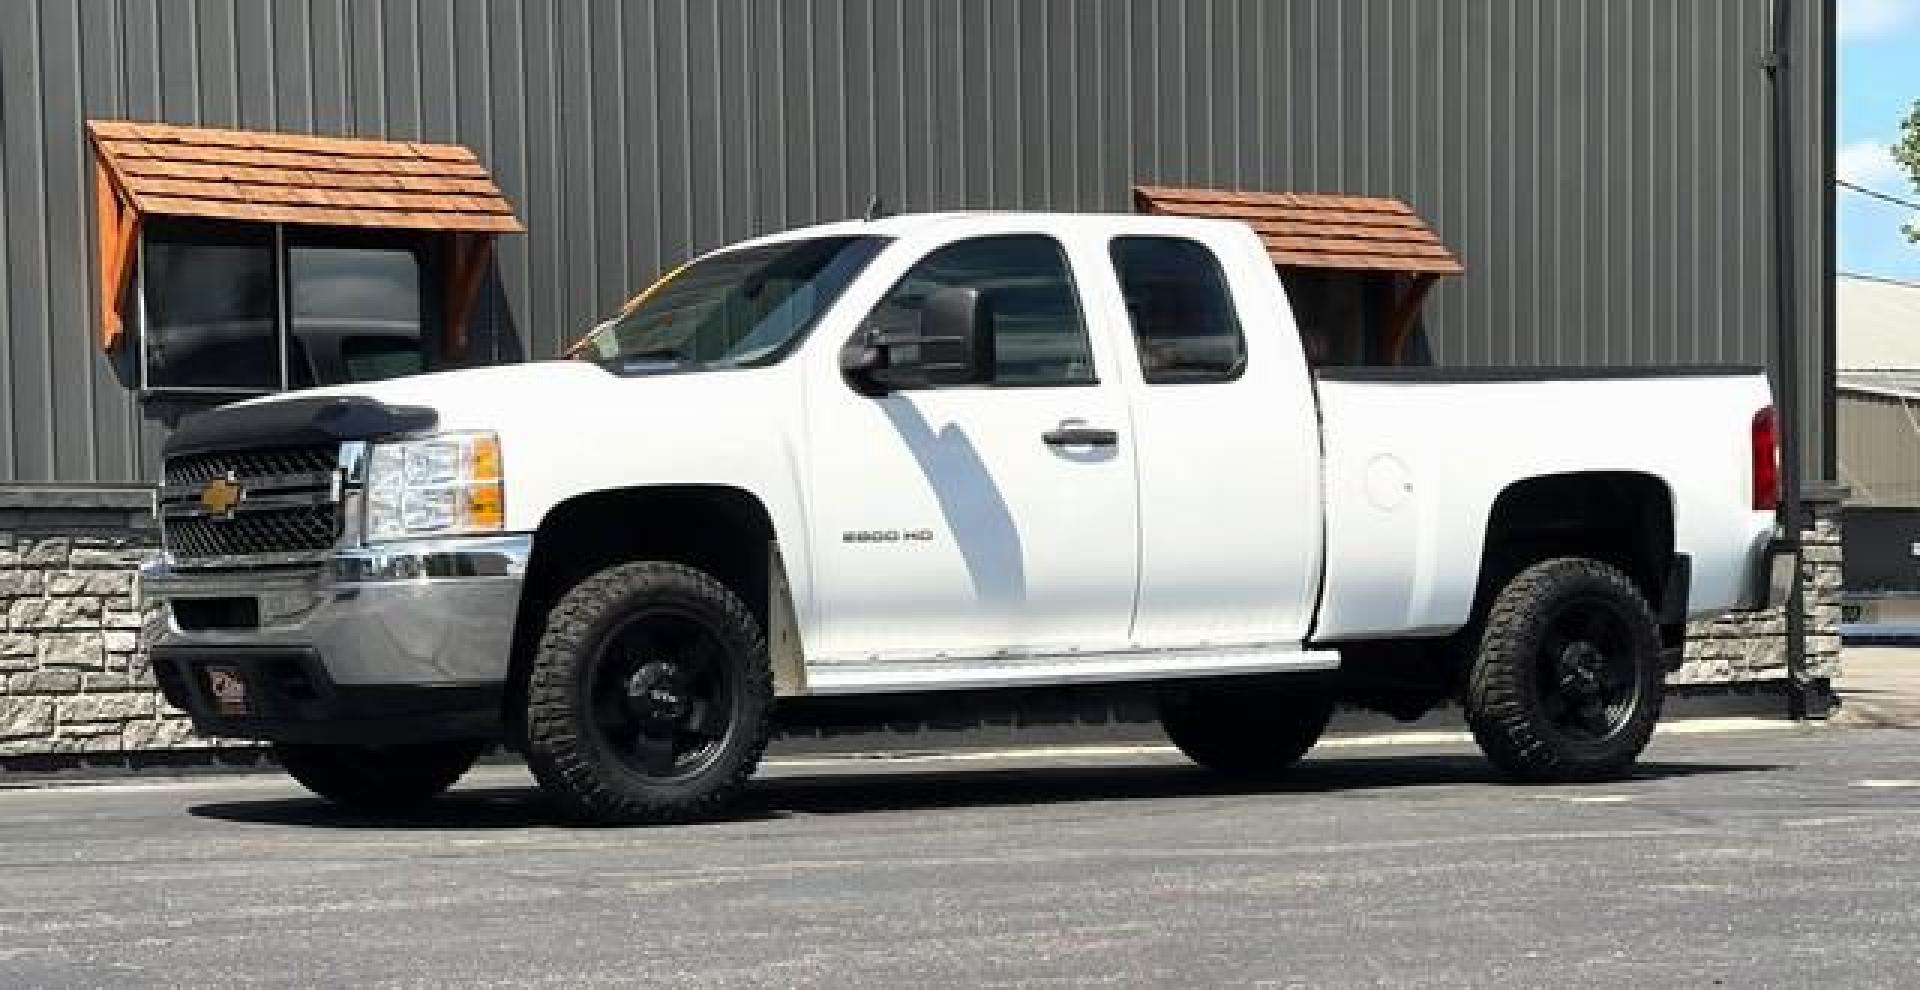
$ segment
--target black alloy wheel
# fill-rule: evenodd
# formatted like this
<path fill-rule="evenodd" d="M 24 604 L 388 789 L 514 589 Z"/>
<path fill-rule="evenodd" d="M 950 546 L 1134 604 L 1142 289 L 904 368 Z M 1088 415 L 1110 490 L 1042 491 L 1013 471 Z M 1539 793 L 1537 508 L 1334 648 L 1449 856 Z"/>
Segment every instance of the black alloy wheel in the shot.
<path fill-rule="evenodd" d="M 683 779 L 699 773 L 712 762 L 733 718 L 733 701 L 736 691 L 732 673 L 722 659 L 724 647 L 718 635 L 701 616 L 672 606 L 657 606 L 634 613 L 602 642 L 588 677 L 593 733 L 634 773 L 657 779 Z"/>
<path fill-rule="evenodd" d="M 1549 619 L 1537 656 L 1538 668 L 1534 681 L 1538 705 L 1549 723 L 1571 738 L 1589 742 L 1601 742 L 1624 729 L 1642 690 L 1636 670 L 1635 641 L 1631 619 L 1615 601 L 1600 596 L 1587 596 L 1562 604 Z"/>

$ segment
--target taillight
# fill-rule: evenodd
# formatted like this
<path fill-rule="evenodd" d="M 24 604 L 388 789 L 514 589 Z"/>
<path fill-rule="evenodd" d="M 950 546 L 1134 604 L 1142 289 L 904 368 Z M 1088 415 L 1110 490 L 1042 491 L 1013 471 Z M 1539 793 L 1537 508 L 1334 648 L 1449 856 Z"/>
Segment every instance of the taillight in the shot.
<path fill-rule="evenodd" d="M 1780 499 L 1780 464 L 1778 422 L 1776 411 L 1771 405 L 1758 411 L 1753 417 L 1751 434 L 1752 480 L 1752 506 L 1754 510 L 1771 511 L 1777 509 Z"/>

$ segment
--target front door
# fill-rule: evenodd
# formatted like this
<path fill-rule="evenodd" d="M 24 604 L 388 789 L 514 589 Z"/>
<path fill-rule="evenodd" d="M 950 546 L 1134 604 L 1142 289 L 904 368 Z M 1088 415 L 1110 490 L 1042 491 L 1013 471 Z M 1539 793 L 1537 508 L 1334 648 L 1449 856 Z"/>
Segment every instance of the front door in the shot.
<path fill-rule="evenodd" d="M 823 388 L 809 398 L 810 435 L 820 440 L 810 461 L 816 619 L 806 648 L 820 662 L 965 659 L 995 655 L 1112 649 L 1125 646 L 1134 602 L 1137 560 L 1134 459 L 1123 392 L 1112 379 L 1102 337 L 1090 333 L 1067 248 L 1050 236 L 1020 234 L 969 239 L 933 249 L 882 299 L 872 317 L 894 325 L 914 319 L 927 294 L 945 287 L 978 288 L 995 338 L 995 366 L 990 385 L 917 389 L 869 399 L 844 386 Z"/>

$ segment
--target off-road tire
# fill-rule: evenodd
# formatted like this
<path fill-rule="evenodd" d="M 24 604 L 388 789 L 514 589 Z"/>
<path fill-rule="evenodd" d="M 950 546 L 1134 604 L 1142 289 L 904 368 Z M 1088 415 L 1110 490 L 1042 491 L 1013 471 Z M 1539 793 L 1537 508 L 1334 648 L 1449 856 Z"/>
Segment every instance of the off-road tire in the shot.
<path fill-rule="evenodd" d="M 391 745 L 275 744 L 272 753 L 285 771 L 309 790 L 335 804 L 359 810 L 379 811 L 398 810 L 421 805 L 451 787 L 473 764 L 484 745 L 478 741 Z"/>
<path fill-rule="evenodd" d="M 1159 706 L 1162 727 L 1178 748 L 1197 764 L 1226 775 L 1246 779 L 1269 779 L 1282 775 L 1307 754 L 1325 731 L 1335 706 L 1331 696 L 1321 691 L 1226 683 L 1222 685 L 1190 688 L 1162 695 Z"/>
<path fill-rule="evenodd" d="M 1468 676 L 1464 704 L 1467 720 L 1480 747 L 1495 767 L 1513 778 L 1534 782 L 1573 782 L 1616 778 L 1630 771 L 1655 730 L 1663 698 L 1664 674 L 1657 622 L 1640 590 L 1618 568 L 1590 558 L 1564 557 L 1540 561 L 1520 571 L 1500 590 L 1484 622 Z M 1608 705 L 1609 730 L 1595 738 L 1582 738 L 1557 724 L 1542 693 L 1550 675 L 1543 660 L 1554 623 L 1570 609 L 1609 609 L 1620 619 L 1621 662 L 1632 666 L 1616 679 L 1631 696 L 1616 716 Z"/>
<path fill-rule="evenodd" d="M 550 611 L 531 663 L 527 691 L 525 758 L 542 789 L 571 821 L 600 824 L 666 824 L 711 818 L 726 809 L 756 768 L 770 736 L 773 684 L 765 637 L 755 617 L 729 588 L 703 572 L 671 562 L 635 562 L 610 567 L 583 580 L 566 593 Z M 629 767 L 589 725 L 590 666 L 598 661 L 602 640 L 614 634 L 627 615 L 651 607 L 669 607 L 697 614 L 721 641 L 734 688 L 729 722 L 709 765 L 689 779 L 653 779 Z"/>

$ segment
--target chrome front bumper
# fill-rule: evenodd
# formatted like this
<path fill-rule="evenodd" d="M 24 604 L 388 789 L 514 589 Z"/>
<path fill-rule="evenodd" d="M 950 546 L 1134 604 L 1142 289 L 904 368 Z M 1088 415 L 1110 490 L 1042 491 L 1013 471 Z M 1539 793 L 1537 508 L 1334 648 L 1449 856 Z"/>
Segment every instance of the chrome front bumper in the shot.
<path fill-rule="evenodd" d="M 152 646 L 162 649 L 188 648 L 213 654 L 223 649 L 283 648 L 310 651 L 337 685 L 459 685 L 502 682 L 506 678 L 520 591 L 532 545 L 531 535 L 515 535 L 414 541 L 338 551 L 319 561 L 285 566 L 242 569 L 179 569 L 164 557 L 141 568 L 138 591 L 144 602 L 164 604 L 148 635 Z M 246 616 L 249 623 L 192 621 L 184 624 L 175 602 L 247 606 L 230 613 Z"/>

